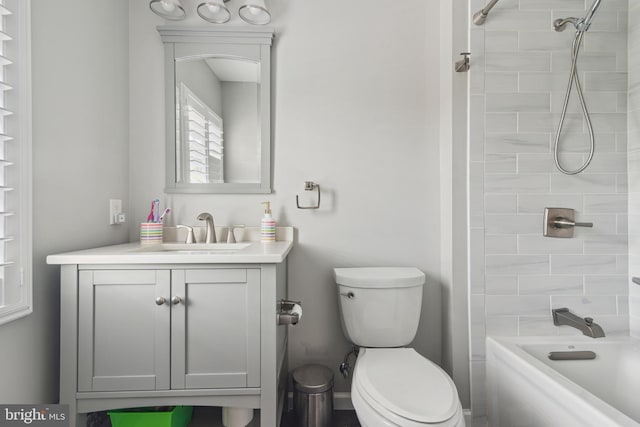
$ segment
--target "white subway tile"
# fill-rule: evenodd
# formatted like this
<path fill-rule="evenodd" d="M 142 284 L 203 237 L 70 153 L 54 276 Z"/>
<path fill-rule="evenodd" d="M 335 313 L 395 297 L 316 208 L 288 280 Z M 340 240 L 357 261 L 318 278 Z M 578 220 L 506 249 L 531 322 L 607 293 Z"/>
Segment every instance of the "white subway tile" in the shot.
<path fill-rule="evenodd" d="M 592 123 L 595 131 L 597 129 L 598 132 L 626 132 L 627 128 L 627 117 L 626 113 L 593 113 L 591 116 Z"/>
<path fill-rule="evenodd" d="M 566 194 L 560 195 L 546 194 L 542 195 L 534 194 L 523 194 L 518 196 L 518 213 L 540 214 L 542 219 L 545 207 L 563 207 L 581 210 L 583 205 L 583 195 L 579 194 Z"/>
<path fill-rule="evenodd" d="M 486 98 L 486 112 L 550 112 L 550 98 L 549 94 L 531 93 L 487 93 Z"/>
<path fill-rule="evenodd" d="M 626 254 L 628 251 L 628 240 L 626 235 L 597 235 L 593 236 L 584 236 L 584 254 Z"/>
<path fill-rule="evenodd" d="M 526 316 L 537 315 L 546 315 L 550 309 L 550 302 L 548 296 L 536 296 L 538 295 L 524 296 L 494 295 L 487 295 L 485 299 L 487 316 L 507 316 L 522 315 Z"/>
<path fill-rule="evenodd" d="M 549 192 L 549 177 L 545 175 L 536 175 L 532 174 L 520 175 L 506 175 L 487 175 L 485 178 L 485 191 L 489 193 L 544 193 Z"/>
<path fill-rule="evenodd" d="M 513 275 L 511 276 L 486 276 L 486 295 L 518 295 L 518 276 Z"/>
<path fill-rule="evenodd" d="M 519 50 L 524 51 L 568 51 L 569 46 L 564 38 L 559 36 L 556 32 L 548 31 L 541 32 L 539 31 L 519 31 Z"/>
<path fill-rule="evenodd" d="M 499 134 L 489 134 L 486 136 L 485 151 L 487 153 L 539 153 L 549 152 L 549 134 L 533 133 L 501 133 Z"/>
<path fill-rule="evenodd" d="M 490 174 L 509 173 L 513 174 L 517 172 L 517 158 L 516 154 L 487 154 L 485 157 L 485 173 Z"/>
<path fill-rule="evenodd" d="M 560 332 L 558 327 L 554 325 L 549 309 L 546 315 L 534 316 L 519 316 L 518 320 L 519 336 L 554 336 L 559 334 Z"/>
<path fill-rule="evenodd" d="M 518 47 L 518 31 L 489 31 L 485 33 L 485 41 L 487 52 L 495 52 L 500 53 L 517 51 Z"/>
<path fill-rule="evenodd" d="M 528 276 L 519 276 L 518 281 L 518 293 L 521 295 L 563 295 L 561 294 L 578 295 L 583 294 L 583 281 L 582 276 L 573 275 L 532 275 Z"/>
<path fill-rule="evenodd" d="M 512 93 L 518 91 L 518 73 L 514 72 L 490 72 L 486 74 L 485 82 L 486 92 L 489 93 Z"/>
<path fill-rule="evenodd" d="M 575 255 L 553 254 L 550 257 L 550 268 L 551 274 L 617 274 L 617 264 L 615 255 Z"/>
<path fill-rule="evenodd" d="M 591 275 L 589 276 L 585 276 L 585 293 L 588 295 L 624 295 L 628 294 L 628 276 L 624 275 L 597 275 L 595 276 Z"/>
<path fill-rule="evenodd" d="M 485 254 L 514 254 L 518 253 L 518 239 L 516 235 L 487 235 L 485 238 Z"/>
<path fill-rule="evenodd" d="M 536 215 L 521 215 L 515 214 L 499 215 L 487 214 L 485 218 L 486 235 L 502 235 L 506 234 L 510 235 L 523 234 L 531 234 L 540 233 L 542 228 L 540 218 Z"/>
<path fill-rule="evenodd" d="M 628 208 L 628 197 L 624 194 L 592 194 L 584 196 L 584 206 L 583 210 L 585 214 L 590 213 L 626 213 Z"/>
<path fill-rule="evenodd" d="M 572 312 L 581 317 L 594 317 L 598 315 L 613 315 L 617 314 L 617 301 L 616 296 L 605 296 L 601 295 L 597 296 L 583 296 L 553 295 L 551 297 L 551 302 L 552 308 L 560 308 L 565 307 L 569 308 Z"/>
<path fill-rule="evenodd" d="M 559 5 L 558 0 L 519 0 L 519 4 L 520 10 L 550 10 L 557 9 Z M 584 0 L 564 0 L 560 3 L 563 11 L 568 10 L 573 10 L 574 12 L 578 11 L 583 12 L 585 5 Z"/>
<path fill-rule="evenodd" d="M 514 194 L 486 194 L 485 197 L 485 212 L 488 214 L 511 214 L 517 212 L 517 196 Z"/>
<path fill-rule="evenodd" d="M 616 53 L 599 53 L 581 52 L 579 60 L 579 71 L 609 71 L 613 72 L 618 71 Z M 571 58 L 568 53 L 556 52 L 551 52 L 552 58 L 553 72 L 565 72 L 568 80 L 569 77 L 569 72 L 571 68 Z"/>
<path fill-rule="evenodd" d="M 485 117 L 485 127 L 487 132 L 492 133 L 513 133 L 517 132 L 517 113 L 487 113 Z"/>
<path fill-rule="evenodd" d="M 584 85 L 583 85 L 585 92 L 603 91 L 608 92 L 626 92 L 628 82 L 627 77 L 627 73 L 615 72 L 587 72 L 585 74 Z"/>
<path fill-rule="evenodd" d="M 551 67 L 552 53 L 546 53 L 531 52 L 525 53 L 494 53 L 488 52 L 486 55 L 485 67 L 487 72 L 527 71 L 550 71 Z M 615 68 L 615 63 L 612 67 Z"/>
<path fill-rule="evenodd" d="M 486 274 L 491 275 L 547 274 L 549 274 L 549 255 L 486 255 Z M 615 257 L 613 263 L 615 269 Z"/>
<path fill-rule="evenodd" d="M 615 173 L 626 172 L 627 168 L 627 157 L 626 153 L 599 153 L 594 155 L 592 161 L 585 173 Z"/>
<path fill-rule="evenodd" d="M 548 11 L 526 11 L 522 12 L 517 9 L 512 9 L 504 8 L 492 19 L 488 19 L 485 24 L 487 32 L 498 30 L 512 30 L 516 31 L 531 30 L 548 31 L 549 25 L 551 21 L 551 13 Z"/>
<path fill-rule="evenodd" d="M 517 316 L 488 316 L 486 320 L 486 334 L 489 336 L 518 336 L 518 320 Z"/>
<path fill-rule="evenodd" d="M 579 239 L 569 239 L 545 237 L 542 235 L 543 221 L 538 221 L 538 226 L 540 235 L 522 235 L 518 236 L 518 254 L 583 254 L 583 241 Z"/>
<path fill-rule="evenodd" d="M 550 175 L 550 188 L 552 193 L 581 193 L 588 194 L 611 193 L 616 193 L 616 188 L 617 182 L 615 176 L 610 174 L 585 174 L 576 175 L 570 176 L 558 174 L 559 175 Z"/>
<path fill-rule="evenodd" d="M 546 132 L 555 134 L 561 117 L 559 113 L 552 113 L 520 112 L 518 115 L 518 128 L 519 132 Z M 583 130 L 583 116 L 579 113 L 568 113 L 565 117 L 563 131 L 564 133 L 577 131 L 582 132 Z"/>

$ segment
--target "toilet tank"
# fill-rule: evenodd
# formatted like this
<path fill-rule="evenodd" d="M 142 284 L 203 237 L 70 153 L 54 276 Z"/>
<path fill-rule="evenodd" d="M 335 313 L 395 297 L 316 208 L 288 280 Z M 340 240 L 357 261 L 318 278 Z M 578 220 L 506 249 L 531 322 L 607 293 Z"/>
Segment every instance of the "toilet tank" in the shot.
<path fill-rule="evenodd" d="M 422 271 L 411 267 L 377 267 L 375 268 L 334 268 L 334 276 L 337 287 L 343 330 L 347 338 L 355 345 L 366 347 L 398 347 L 408 345 L 415 337 L 420 317 L 425 276 Z"/>

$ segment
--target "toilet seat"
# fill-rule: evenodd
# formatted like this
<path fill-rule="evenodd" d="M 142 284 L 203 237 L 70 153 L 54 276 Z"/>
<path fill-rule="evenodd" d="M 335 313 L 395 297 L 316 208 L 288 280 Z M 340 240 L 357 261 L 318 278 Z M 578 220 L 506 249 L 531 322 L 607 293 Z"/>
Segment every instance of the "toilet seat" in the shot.
<path fill-rule="evenodd" d="M 452 380 L 440 367 L 417 353 L 413 348 L 367 348 L 362 349 L 356 364 L 353 383 L 352 398 L 354 393 L 368 406 L 385 419 L 399 426 L 434 425 L 457 425 L 457 419 L 461 417 L 461 408 L 455 386 Z"/>

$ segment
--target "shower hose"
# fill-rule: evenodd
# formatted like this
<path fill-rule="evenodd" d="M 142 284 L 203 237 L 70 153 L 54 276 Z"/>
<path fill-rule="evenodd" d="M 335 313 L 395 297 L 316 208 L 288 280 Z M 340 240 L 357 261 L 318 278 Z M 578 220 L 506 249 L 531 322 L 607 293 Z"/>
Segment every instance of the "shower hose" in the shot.
<path fill-rule="evenodd" d="M 572 46 L 572 56 L 570 77 L 562 109 L 561 117 L 559 123 L 555 139 L 554 150 L 554 159 L 557 169 L 561 172 L 568 175 L 575 175 L 585 170 L 591 162 L 594 154 L 595 144 L 595 138 L 590 115 L 588 111 L 578 73 L 577 66 L 577 62 L 584 35 L 584 31 L 577 31 L 574 38 Z M 582 111 L 588 127 L 590 146 L 588 158 L 578 169 L 572 170 L 565 169 L 561 164 L 559 158 L 559 147 L 560 139 L 566 117 L 567 111 L 572 89 L 575 84 Z"/>

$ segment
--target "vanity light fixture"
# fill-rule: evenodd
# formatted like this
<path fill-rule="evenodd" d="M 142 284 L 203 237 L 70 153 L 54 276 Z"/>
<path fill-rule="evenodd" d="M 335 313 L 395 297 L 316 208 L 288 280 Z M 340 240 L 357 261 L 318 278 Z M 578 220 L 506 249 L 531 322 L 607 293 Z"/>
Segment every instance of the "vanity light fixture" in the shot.
<path fill-rule="evenodd" d="M 166 19 L 173 20 L 181 20 L 186 17 L 186 13 L 179 0 L 151 0 L 149 5 L 151 10 L 158 15 Z"/>
<path fill-rule="evenodd" d="M 239 15 L 245 22 L 256 25 L 264 25 L 269 23 L 271 18 L 270 14 L 267 9 L 265 4 L 265 0 L 245 0 L 244 4 L 239 8 Z"/>
<path fill-rule="evenodd" d="M 197 10 L 198 15 L 203 19 L 211 23 L 224 23 L 230 20 L 231 15 L 228 9 L 224 4 L 230 0 L 209 0 L 198 5 Z"/>

